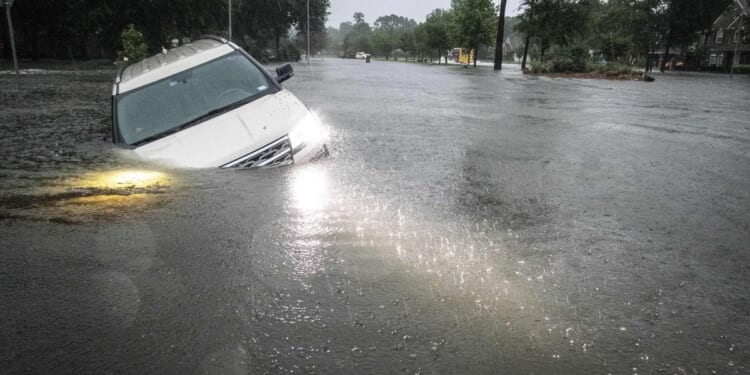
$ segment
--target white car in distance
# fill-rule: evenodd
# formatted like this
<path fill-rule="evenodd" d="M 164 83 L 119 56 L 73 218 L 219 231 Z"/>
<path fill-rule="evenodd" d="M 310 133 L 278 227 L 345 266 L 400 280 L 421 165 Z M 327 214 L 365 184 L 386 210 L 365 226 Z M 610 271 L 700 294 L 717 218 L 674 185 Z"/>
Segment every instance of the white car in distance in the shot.
<path fill-rule="evenodd" d="M 235 44 L 219 37 L 204 37 L 199 40 L 159 54 L 124 68 L 117 75 L 112 92 L 113 140 L 116 146 L 139 159 L 177 168 L 246 168 L 280 166 L 311 160 L 329 154 L 326 146 L 327 132 L 319 118 L 280 84 L 295 75 L 290 63 L 276 69 L 277 76 L 273 77 L 251 56 Z"/>

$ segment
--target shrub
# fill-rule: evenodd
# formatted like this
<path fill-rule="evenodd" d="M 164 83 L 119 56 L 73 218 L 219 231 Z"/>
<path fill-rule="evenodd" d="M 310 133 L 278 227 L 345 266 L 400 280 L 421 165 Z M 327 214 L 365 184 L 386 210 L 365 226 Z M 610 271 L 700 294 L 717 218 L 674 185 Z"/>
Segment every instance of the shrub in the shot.
<path fill-rule="evenodd" d="M 530 72 L 533 74 L 543 74 L 552 72 L 552 63 L 550 62 L 545 62 L 538 60 L 532 60 L 530 63 Z"/>
<path fill-rule="evenodd" d="M 588 71 L 591 65 L 591 60 L 587 48 L 581 45 L 571 45 L 573 46 L 560 47 L 556 48 L 551 51 L 552 57 L 552 71 L 560 73 L 569 72 L 584 72 Z"/>
<path fill-rule="evenodd" d="M 282 61 L 298 62 L 301 58 L 301 53 L 292 41 L 288 41 L 288 42 L 281 44 L 280 48 L 276 57 L 277 60 Z"/>
<path fill-rule="evenodd" d="M 143 35 L 140 31 L 136 30 L 133 24 L 130 24 L 126 29 L 122 31 L 121 36 L 122 50 L 117 51 L 117 60 L 114 62 L 119 65 L 125 66 L 144 59 L 148 57 L 148 48 Z"/>
<path fill-rule="evenodd" d="M 737 65 L 734 70 L 735 73 L 738 74 L 750 74 L 750 65 Z"/>

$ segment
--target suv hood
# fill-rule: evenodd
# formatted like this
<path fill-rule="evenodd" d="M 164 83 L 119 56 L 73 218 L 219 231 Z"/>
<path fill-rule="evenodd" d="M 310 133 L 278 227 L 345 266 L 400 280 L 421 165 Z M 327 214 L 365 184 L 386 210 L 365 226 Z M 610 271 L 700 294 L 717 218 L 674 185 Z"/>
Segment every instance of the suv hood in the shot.
<path fill-rule="evenodd" d="M 212 168 L 221 166 L 250 153 L 290 133 L 298 123 L 302 122 L 308 113 L 307 107 L 289 91 L 285 89 L 273 94 L 268 95 L 245 105 L 168 136 L 139 147 L 133 150 L 137 157 L 144 160 L 179 168 Z"/>

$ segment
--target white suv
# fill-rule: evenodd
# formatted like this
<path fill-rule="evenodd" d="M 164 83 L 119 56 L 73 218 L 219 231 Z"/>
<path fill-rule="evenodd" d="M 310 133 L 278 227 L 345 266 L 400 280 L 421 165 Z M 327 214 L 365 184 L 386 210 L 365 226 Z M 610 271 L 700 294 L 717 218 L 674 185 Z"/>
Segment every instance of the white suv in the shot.
<path fill-rule="evenodd" d="M 179 168 L 242 168 L 280 166 L 313 159 L 329 153 L 326 147 L 327 134 L 318 117 L 291 93 L 279 84 L 295 75 L 292 67 L 288 64 L 276 69 L 277 76 L 273 79 L 260 64 L 237 45 L 219 37 L 205 37 L 190 44 L 184 45 L 129 66 L 118 73 L 112 92 L 113 141 L 119 147 L 141 159 Z"/>

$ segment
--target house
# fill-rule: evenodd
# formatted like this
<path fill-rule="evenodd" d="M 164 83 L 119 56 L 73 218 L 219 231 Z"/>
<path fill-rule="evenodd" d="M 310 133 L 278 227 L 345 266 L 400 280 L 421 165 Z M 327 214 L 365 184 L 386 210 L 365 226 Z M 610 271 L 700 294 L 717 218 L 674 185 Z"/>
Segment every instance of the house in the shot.
<path fill-rule="evenodd" d="M 750 65 L 750 0 L 734 0 L 720 16 L 716 19 L 712 25 L 711 31 L 705 34 L 704 39 L 704 46 L 708 56 L 707 64 L 711 68 L 728 71 L 734 66 L 739 65 Z"/>

